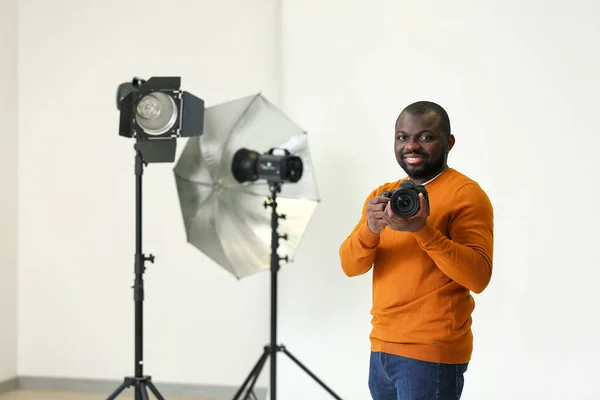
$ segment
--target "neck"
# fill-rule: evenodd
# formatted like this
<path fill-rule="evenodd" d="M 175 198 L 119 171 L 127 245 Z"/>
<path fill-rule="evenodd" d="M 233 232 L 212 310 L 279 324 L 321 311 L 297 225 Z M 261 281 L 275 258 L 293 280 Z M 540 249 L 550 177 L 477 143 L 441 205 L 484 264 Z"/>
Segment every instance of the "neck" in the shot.
<path fill-rule="evenodd" d="M 448 167 L 449 166 L 445 165 L 440 169 L 436 171 L 436 172 L 425 177 L 424 177 L 417 179 L 413 179 L 412 177 L 408 177 L 417 184 L 421 185 L 425 185 L 431 182 L 442 174 Z"/>

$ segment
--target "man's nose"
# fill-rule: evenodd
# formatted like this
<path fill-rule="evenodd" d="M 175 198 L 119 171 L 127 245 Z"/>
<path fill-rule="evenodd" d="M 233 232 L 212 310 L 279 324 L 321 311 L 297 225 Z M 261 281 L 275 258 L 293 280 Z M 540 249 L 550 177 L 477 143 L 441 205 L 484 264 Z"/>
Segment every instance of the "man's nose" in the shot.
<path fill-rule="evenodd" d="M 421 145 L 419 141 L 415 138 L 408 138 L 406 141 L 404 146 L 405 150 L 415 151 L 416 150 L 420 149 Z"/>

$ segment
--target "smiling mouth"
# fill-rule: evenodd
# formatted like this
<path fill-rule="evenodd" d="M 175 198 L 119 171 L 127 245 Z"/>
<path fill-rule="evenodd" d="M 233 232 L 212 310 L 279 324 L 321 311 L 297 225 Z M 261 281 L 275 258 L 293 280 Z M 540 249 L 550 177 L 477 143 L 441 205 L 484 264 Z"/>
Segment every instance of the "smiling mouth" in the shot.
<path fill-rule="evenodd" d="M 412 165 L 418 164 L 422 163 L 425 159 L 425 157 L 421 155 L 411 154 L 403 157 L 406 163 Z"/>

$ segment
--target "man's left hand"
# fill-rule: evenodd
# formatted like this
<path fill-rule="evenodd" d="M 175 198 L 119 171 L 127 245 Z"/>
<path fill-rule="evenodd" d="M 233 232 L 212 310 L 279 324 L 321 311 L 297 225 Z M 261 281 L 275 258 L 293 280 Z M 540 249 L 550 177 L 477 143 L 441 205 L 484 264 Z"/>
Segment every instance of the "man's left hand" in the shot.
<path fill-rule="evenodd" d="M 430 212 L 427 202 L 426 202 L 422 193 L 419 194 L 420 206 L 418 213 L 411 217 L 405 218 L 398 217 L 393 211 L 389 202 L 387 205 L 382 218 L 392 230 L 400 231 L 415 232 L 421 229 L 425 224 Z"/>

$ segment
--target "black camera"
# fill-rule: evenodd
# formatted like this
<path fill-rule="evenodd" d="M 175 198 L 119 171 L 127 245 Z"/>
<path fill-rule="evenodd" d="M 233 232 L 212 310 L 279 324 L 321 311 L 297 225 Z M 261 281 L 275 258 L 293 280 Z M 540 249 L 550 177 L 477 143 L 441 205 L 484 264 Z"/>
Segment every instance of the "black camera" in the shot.
<path fill-rule="evenodd" d="M 390 205 L 394 213 L 401 218 L 408 218 L 417 214 L 420 209 L 420 204 L 419 193 L 423 193 L 425 202 L 429 205 L 428 193 L 427 192 L 424 185 L 417 184 L 410 180 L 407 180 L 400 183 L 398 189 L 386 191 L 380 195 L 390 199 Z"/>

